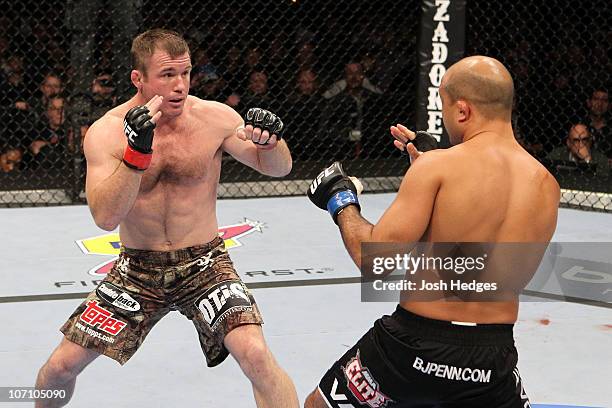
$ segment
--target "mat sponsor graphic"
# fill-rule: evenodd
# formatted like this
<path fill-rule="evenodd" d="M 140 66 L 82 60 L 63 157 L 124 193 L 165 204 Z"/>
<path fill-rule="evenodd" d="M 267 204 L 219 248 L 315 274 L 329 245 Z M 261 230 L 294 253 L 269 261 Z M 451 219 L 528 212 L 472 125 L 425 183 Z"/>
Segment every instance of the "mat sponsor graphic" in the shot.
<path fill-rule="evenodd" d="M 357 349 L 357 354 L 348 362 L 347 366 L 342 368 L 347 381 L 347 386 L 353 395 L 358 399 L 361 404 L 374 408 L 384 408 L 389 403 L 393 402 L 390 398 L 381 392 L 378 382 L 374 378 L 367 367 L 363 366 L 360 359 L 360 351 Z"/>
<path fill-rule="evenodd" d="M 196 300 L 195 304 L 202 313 L 206 322 L 211 326 L 211 330 L 215 331 L 219 324 L 230 314 L 240 311 L 252 311 L 252 303 L 248 291 L 242 282 L 229 280 L 218 283 L 210 288 Z"/>
<path fill-rule="evenodd" d="M 102 299 L 108 303 L 112 305 L 125 310 L 134 312 L 140 310 L 140 304 L 128 294 L 124 292 L 116 286 L 107 282 L 103 282 L 96 290 L 97 295 Z"/>
<path fill-rule="evenodd" d="M 305 268 L 296 268 L 274 269 L 251 270 L 243 273 L 246 277 L 253 278 L 263 277 L 267 278 L 282 277 L 292 276 L 305 277 L 312 276 L 316 274 L 323 274 L 333 272 L 335 268 L 327 267 L 309 267 Z"/>
<path fill-rule="evenodd" d="M 94 276 L 105 276 L 112 268 L 120 252 L 121 244 L 118 233 L 111 233 L 75 241 L 83 253 L 90 255 L 115 255 L 113 258 L 95 266 L 88 273 Z M 236 248 L 243 245 L 242 238 L 254 232 L 263 232 L 264 223 L 259 221 L 251 220 L 245 217 L 242 222 L 226 226 L 219 227 L 219 236 L 223 238 L 226 249 Z"/>

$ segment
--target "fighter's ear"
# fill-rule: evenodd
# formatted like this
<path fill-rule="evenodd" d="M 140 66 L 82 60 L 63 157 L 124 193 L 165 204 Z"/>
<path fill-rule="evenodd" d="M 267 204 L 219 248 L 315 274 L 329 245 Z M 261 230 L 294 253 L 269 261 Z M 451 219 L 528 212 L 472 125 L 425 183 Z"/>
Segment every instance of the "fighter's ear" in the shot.
<path fill-rule="evenodd" d="M 132 82 L 136 88 L 140 91 L 142 88 L 143 73 L 141 71 L 137 70 L 132 70 L 130 76 Z"/>
<path fill-rule="evenodd" d="M 470 119 L 471 115 L 471 108 L 469 104 L 464 100 L 459 99 L 456 103 L 457 107 L 457 118 L 460 123 L 466 122 L 466 121 Z"/>

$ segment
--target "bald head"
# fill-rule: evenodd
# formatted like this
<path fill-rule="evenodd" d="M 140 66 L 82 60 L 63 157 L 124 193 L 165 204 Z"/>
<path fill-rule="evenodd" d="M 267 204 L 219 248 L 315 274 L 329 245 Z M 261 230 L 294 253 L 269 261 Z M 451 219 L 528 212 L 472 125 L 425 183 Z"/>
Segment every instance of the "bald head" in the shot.
<path fill-rule="evenodd" d="M 497 119 L 510 120 L 512 109 L 514 93 L 514 87 L 512 78 L 505 66 L 495 59 L 483 56 L 472 56 L 463 59 L 451 66 L 444 76 L 441 86 L 453 102 L 461 99 L 471 103 L 487 119 Z"/>

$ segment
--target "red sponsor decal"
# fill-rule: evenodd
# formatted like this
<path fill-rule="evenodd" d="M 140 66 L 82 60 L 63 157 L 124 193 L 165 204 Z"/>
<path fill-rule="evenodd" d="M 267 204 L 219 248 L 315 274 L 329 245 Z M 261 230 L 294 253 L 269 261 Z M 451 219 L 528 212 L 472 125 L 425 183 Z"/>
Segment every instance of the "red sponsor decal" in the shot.
<path fill-rule="evenodd" d="M 359 400 L 361 404 L 369 406 L 373 408 L 382 408 L 386 407 L 387 403 L 393 401 L 379 390 L 379 384 L 374 379 L 367 367 L 363 367 L 360 358 L 358 349 L 356 356 L 350 360 L 346 367 L 343 367 L 344 374 L 347 380 L 347 386 L 355 397 Z"/>
<path fill-rule="evenodd" d="M 87 303 L 87 307 L 85 310 L 80 316 L 80 320 L 95 328 L 96 328 L 114 336 L 118 334 L 127 324 L 121 320 L 113 318 L 113 314 L 99 305 L 99 303 L 95 300 L 91 300 Z"/>

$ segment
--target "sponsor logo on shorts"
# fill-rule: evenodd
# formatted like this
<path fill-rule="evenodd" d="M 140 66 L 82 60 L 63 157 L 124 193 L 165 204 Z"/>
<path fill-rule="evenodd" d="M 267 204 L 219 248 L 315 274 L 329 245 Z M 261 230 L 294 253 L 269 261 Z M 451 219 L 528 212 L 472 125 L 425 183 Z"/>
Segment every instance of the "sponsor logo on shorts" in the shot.
<path fill-rule="evenodd" d="M 113 344 L 115 341 L 114 337 L 103 335 L 95 330 L 82 324 L 76 321 L 75 326 L 76 328 L 82 331 L 90 336 L 97 338 L 108 343 Z"/>
<path fill-rule="evenodd" d="M 127 324 L 127 323 L 113 317 L 113 313 L 100 306 L 98 300 L 91 300 L 86 303 L 87 306 L 83 313 L 80 315 L 79 319 L 88 325 L 111 335 L 115 336 L 123 330 Z"/>
<path fill-rule="evenodd" d="M 202 272 L 204 271 L 211 266 L 214 261 L 212 257 L 212 253 L 209 253 L 204 255 L 197 259 L 196 264 L 200 267 L 199 271 Z"/>
<path fill-rule="evenodd" d="M 210 288 L 197 299 L 196 305 L 203 315 L 206 322 L 210 325 L 212 330 L 215 331 L 220 323 L 231 314 L 240 311 L 253 311 L 253 305 L 247 289 L 242 282 L 234 280 L 228 280 L 216 284 Z"/>
<path fill-rule="evenodd" d="M 116 286 L 107 282 L 102 282 L 96 290 L 96 294 L 102 299 L 108 303 L 112 305 L 125 310 L 134 312 L 140 310 L 140 304 L 128 294 L 124 292 Z"/>
<path fill-rule="evenodd" d="M 373 408 L 385 408 L 389 402 L 395 402 L 381 392 L 378 382 L 374 379 L 368 368 L 363 366 L 360 360 L 360 352 L 358 349 L 356 356 L 351 359 L 346 366 L 342 368 L 347 381 L 347 387 L 351 392 L 359 401 L 362 405 L 367 405 Z"/>
<path fill-rule="evenodd" d="M 443 364 L 439 364 L 425 361 L 418 357 L 416 357 L 412 367 L 425 374 L 432 375 L 442 378 L 459 381 L 481 383 L 488 383 L 490 382 L 492 370 L 487 370 L 465 367 L 457 367 Z"/>

